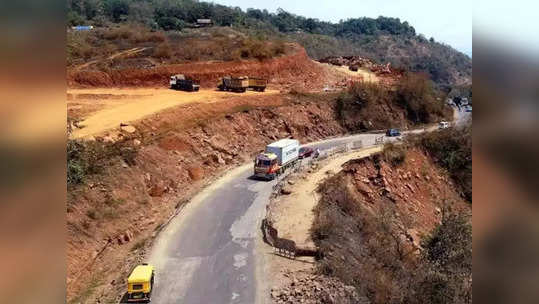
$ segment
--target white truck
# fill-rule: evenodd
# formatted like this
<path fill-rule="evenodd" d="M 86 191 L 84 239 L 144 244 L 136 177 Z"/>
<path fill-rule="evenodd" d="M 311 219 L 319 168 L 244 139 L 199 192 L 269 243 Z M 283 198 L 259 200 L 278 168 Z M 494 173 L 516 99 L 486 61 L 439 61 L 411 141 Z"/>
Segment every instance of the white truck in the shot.
<path fill-rule="evenodd" d="M 288 168 L 294 165 L 299 158 L 299 150 L 300 148 L 299 141 L 294 139 L 283 139 L 267 145 L 265 151 L 256 156 L 254 166 L 254 173 L 255 177 L 273 180 L 278 175 L 284 172 Z"/>

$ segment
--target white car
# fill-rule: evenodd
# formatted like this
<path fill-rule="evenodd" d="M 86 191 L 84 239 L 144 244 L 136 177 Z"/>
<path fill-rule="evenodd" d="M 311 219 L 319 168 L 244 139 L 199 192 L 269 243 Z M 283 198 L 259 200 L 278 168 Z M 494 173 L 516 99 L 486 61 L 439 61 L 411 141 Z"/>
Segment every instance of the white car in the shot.
<path fill-rule="evenodd" d="M 450 124 L 449 123 L 445 121 L 441 121 L 438 126 L 439 129 L 445 129 L 450 127 Z"/>

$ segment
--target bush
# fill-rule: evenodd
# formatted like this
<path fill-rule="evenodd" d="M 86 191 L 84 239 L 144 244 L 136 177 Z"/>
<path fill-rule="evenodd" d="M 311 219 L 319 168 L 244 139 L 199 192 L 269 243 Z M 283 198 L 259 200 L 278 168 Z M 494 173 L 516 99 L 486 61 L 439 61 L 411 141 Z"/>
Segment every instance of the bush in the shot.
<path fill-rule="evenodd" d="M 437 122 L 439 118 L 446 117 L 448 113 L 444 111 L 445 105 L 443 102 L 437 99 L 437 95 L 432 83 L 425 75 L 411 73 L 402 78 L 397 88 L 396 97 L 398 102 L 407 112 L 408 119 L 416 123 L 432 123 Z"/>
<path fill-rule="evenodd" d="M 259 60 L 264 60 L 272 57 L 272 53 L 269 45 L 262 41 L 251 39 L 246 39 L 242 41 L 242 46 L 240 50 L 240 56 L 244 59 L 255 58 Z"/>
<path fill-rule="evenodd" d="M 450 128 L 433 132 L 427 133 L 421 136 L 408 139 L 415 144 L 422 146 L 439 164 L 447 170 L 452 178 L 460 188 L 466 199 L 472 202 L 472 148 L 471 125 L 462 129 L 454 128 Z"/>
<path fill-rule="evenodd" d="M 431 234 L 423 240 L 422 245 L 424 249 L 422 256 L 423 266 L 412 284 L 411 289 L 416 291 L 409 294 L 409 303 L 471 303 L 472 287 L 470 281 L 472 277 L 472 229 L 468 217 L 460 213 L 455 213 L 448 210 L 444 210 L 442 222 Z"/>
<path fill-rule="evenodd" d="M 392 143 L 388 143 L 384 145 L 384 147 L 382 153 L 384 160 L 390 163 L 394 166 L 396 166 L 404 162 L 406 155 L 406 148 L 401 145 L 397 145 Z"/>
<path fill-rule="evenodd" d="M 337 99 L 336 106 L 337 116 L 344 127 L 350 131 L 363 131 L 374 127 L 366 122 L 371 121 L 378 121 L 378 127 L 391 127 L 392 122 L 388 120 L 388 115 L 381 114 L 380 107 L 384 105 L 392 102 L 393 98 L 391 92 L 386 88 L 373 83 L 358 82 L 352 84 L 347 91 L 341 93 Z"/>
<path fill-rule="evenodd" d="M 120 159 L 130 165 L 135 165 L 135 160 L 138 150 L 136 147 L 126 144 L 126 142 L 106 143 L 92 141 L 86 142 L 75 140 L 69 140 L 67 144 L 67 183 L 69 187 L 83 183 L 87 176 L 101 173 L 105 167 L 113 165 L 116 159 Z"/>
<path fill-rule="evenodd" d="M 170 58 L 172 55 L 172 51 L 170 45 L 166 42 L 159 44 L 154 50 L 153 57 L 160 58 Z"/>

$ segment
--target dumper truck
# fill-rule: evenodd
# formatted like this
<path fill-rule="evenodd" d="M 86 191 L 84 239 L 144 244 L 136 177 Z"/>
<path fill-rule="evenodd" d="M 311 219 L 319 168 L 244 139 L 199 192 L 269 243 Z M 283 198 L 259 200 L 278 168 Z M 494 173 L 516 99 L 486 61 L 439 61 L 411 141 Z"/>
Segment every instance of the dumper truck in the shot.
<path fill-rule="evenodd" d="M 294 139 L 284 139 L 271 143 L 265 147 L 265 151 L 256 156 L 254 166 L 254 177 L 272 180 L 278 175 L 284 172 L 298 161 L 299 157 L 299 150 L 300 148 L 299 141 Z"/>
<path fill-rule="evenodd" d="M 224 91 L 245 92 L 249 86 L 249 78 L 247 77 L 236 77 L 226 76 L 222 78 L 221 78 L 218 84 L 218 86 L 219 90 Z"/>
<path fill-rule="evenodd" d="M 195 80 L 185 76 L 181 74 L 177 74 L 170 77 L 170 83 L 171 89 L 189 91 L 198 91 L 200 87 L 200 86 Z"/>
<path fill-rule="evenodd" d="M 267 79 L 251 77 L 249 77 L 249 88 L 255 90 L 255 91 L 264 92 L 266 88 L 267 84 Z"/>

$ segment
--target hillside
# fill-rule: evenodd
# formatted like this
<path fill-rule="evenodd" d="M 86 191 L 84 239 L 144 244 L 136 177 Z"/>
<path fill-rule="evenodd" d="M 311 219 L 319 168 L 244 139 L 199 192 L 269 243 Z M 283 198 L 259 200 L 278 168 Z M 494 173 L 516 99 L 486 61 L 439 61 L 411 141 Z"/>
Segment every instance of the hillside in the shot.
<path fill-rule="evenodd" d="M 332 55 L 360 55 L 383 63 L 390 62 L 393 66 L 426 73 L 438 84 L 444 86 L 470 83 L 472 71 L 471 58 L 446 45 L 436 42 L 434 38 L 427 39 L 406 22 L 402 22 L 397 18 L 380 17 L 376 19 L 368 18 L 354 18 L 338 23 L 323 22 L 316 19 L 297 16 L 280 9 L 275 13 L 270 13 L 266 10 L 250 9 L 243 11 L 239 9 L 216 4 L 191 0 L 164 1 L 156 0 L 144 2 L 132 0 L 69 0 L 68 5 L 68 21 L 69 25 L 90 24 L 99 27 L 109 27 L 116 24 L 137 24 L 151 29 L 177 32 L 193 26 L 198 18 L 209 18 L 217 25 L 231 27 L 246 33 L 249 37 L 261 40 L 284 39 L 290 42 L 297 42 L 304 46 L 311 57 L 316 59 Z M 161 53 L 167 55 L 167 46 L 162 46 Z M 222 39 L 223 46 L 229 43 L 229 39 Z M 198 54 L 191 50 L 185 49 L 187 53 Z M 234 51 L 228 55 L 225 51 L 226 56 L 236 56 Z"/>
<path fill-rule="evenodd" d="M 471 146 L 456 149 L 448 146 L 446 150 L 438 150 L 425 143 L 440 142 L 464 142 L 472 137 L 468 128 L 461 128 L 418 135 L 401 145 L 390 144 L 347 152 L 311 162 L 306 168 L 288 176 L 282 183 L 285 190 L 275 193 L 267 211 L 266 220 L 278 232 L 278 236 L 296 243 L 297 248 L 318 248 L 316 257 L 300 253 L 294 260 L 275 256 L 270 258 L 271 288 L 272 303 L 471 303 L 472 277 L 471 262 L 471 207 L 459 177 L 470 168 L 463 166 L 446 167 L 443 160 L 447 156 L 457 159 L 467 159 L 466 163 L 471 165 Z M 471 183 L 471 175 L 465 181 Z"/>
<path fill-rule="evenodd" d="M 95 137 L 96 141 L 70 140 L 68 144 L 68 199 L 67 208 L 68 250 L 68 299 L 91 303 L 92 298 L 114 298 L 123 288 L 123 280 L 132 265 L 137 263 L 146 245 L 150 243 L 162 223 L 205 185 L 228 169 L 250 161 L 263 145 L 275 139 L 292 136 L 304 143 L 358 131 L 363 127 L 369 129 L 380 129 L 397 125 L 409 128 L 426 122 L 414 120 L 396 97 L 381 93 L 385 97 L 373 100 L 363 108 L 353 110 L 349 116 L 343 117 L 341 112 L 347 102 L 346 97 L 368 88 L 357 87 L 346 93 L 322 93 L 310 94 L 300 93 L 251 95 L 247 98 L 233 94 L 216 102 L 180 105 L 133 122 L 131 126 L 115 128 Z M 90 98 L 85 104 L 74 94 L 70 103 L 76 103 L 83 118 L 86 114 L 85 108 L 95 106 L 87 93 L 83 98 Z"/>

